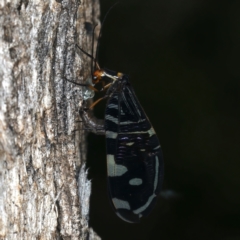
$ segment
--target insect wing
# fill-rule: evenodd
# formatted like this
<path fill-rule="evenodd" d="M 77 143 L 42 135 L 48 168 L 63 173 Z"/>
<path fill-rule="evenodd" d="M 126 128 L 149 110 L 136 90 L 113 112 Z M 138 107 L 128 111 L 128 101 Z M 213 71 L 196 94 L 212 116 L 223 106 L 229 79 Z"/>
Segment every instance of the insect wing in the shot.
<path fill-rule="evenodd" d="M 139 222 L 140 217 L 148 215 L 154 206 L 156 201 L 156 196 L 160 193 L 163 177 L 163 159 L 160 144 L 153 128 L 136 97 L 135 93 L 128 82 L 121 87 L 121 91 L 115 91 L 111 96 L 106 107 L 105 122 L 107 153 L 108 183 L 110 197 L 117 214 L 119 217 L 128 222 Z"/>

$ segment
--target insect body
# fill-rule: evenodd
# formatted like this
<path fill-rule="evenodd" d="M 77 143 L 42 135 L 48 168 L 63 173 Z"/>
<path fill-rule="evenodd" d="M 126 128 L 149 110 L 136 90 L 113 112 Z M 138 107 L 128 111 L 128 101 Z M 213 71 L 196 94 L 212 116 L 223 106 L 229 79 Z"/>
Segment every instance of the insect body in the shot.
<path fill-rule="evenodd" d="M 125 221 L 134 223 L 139 221 L 141 217 L 148 215 L 153 208 L 155 204 L 157 196 L 160 192 L 163 179 L 163 158 L 161 148 L 156 134 L 150 122 L 141 106 L 129 81 L 129 76 L 124 74 L 106 70 L 98 69 L 93 73 L 95 82 L 99 81 L 103 78 L 108 78 L 112 82 L 105 86 L 109 87 L 104 98 L 108 98 L 105 113 L 105 117 L 104 121 L 97 121 L 96 119 L 90 118 L 89 113 L 86 109 L 82 109 L 80 113 L 84 122 L 90 130 L 98 134 L 106 134 L 107 163 L 108 185 L 110 199 L 117 215 Z"/>

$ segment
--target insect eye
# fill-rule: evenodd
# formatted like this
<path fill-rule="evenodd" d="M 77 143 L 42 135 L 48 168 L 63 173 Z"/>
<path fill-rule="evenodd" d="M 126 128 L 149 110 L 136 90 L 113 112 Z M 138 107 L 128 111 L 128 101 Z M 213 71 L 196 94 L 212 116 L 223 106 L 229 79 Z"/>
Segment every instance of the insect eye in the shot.
<path fill-rule="evenodd" d="M 96 70 L 93 74 L 93 81 L 95 84 L 99 82 L 101 79 L 103 75 L 103 71 L 101 70 Z"/>

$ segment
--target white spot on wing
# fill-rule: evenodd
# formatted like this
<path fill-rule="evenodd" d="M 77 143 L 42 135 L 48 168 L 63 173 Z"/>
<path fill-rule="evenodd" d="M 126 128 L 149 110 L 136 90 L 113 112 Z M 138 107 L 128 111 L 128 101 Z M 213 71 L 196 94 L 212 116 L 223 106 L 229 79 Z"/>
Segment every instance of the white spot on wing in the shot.
<path fill-rule="evenodd" d="M 153 193 L 148 199 L 146 203 L 141 207 L 133 211 L 136 214 L 138 214 L 146 210 L 151 203 L 154 198 L 156 195 Z M 155 156 L 155 172 L 154 187 L 154 191 L 156 190 L 158 182 L 158 175 L 159 161 L 158 156 Z"/>
<path fill-rule="evenodd" d="M 160 148 L 160 145 L 159 145 L 152 150 L 156 150 Z"/>
<path fill-rule="evenodd" d="M 159 161 L 158 156 L 155 156 L 155 172 L 154 187 L 154 192 L 156 190 L 158 182 L 158 176 L 159 172 L 158 174 L 159 165 Z"/>
<path fill-rule="evenodd" d="M 142 182 L 142 179 L 138 178 L 134 178 L 130 180 L 129 183 L 131 185 L 137 186 L 142 184 L 143 180 Z"/>
<path fill-rule="evenodd" d="M 142 131 L 130 132 L 118 133 L 121 134 L 149 134 L 149 138 L 150 137 L 156 134 L 153 128 L 152 127 L 147 131 Z"/>
<path fill-rule="evenodd" d="M 114 155 L 112 155 L 108 154 L 107 157 L 107 164 L 108 176 L 112 177 L 121 176 L 128 171 L 126 167 L 122 165 L 116 164 L 114 159 Z"/>
<path fill-rule="evenodd" d="M 108 115 L 107 116 L 106 114 L 105 119 L 113 122 L 117 124 L 118 124 L 118 119 L 113 117 L 114 116 Z"/>
<path fill-rule="evenodd" d="M 127 222 L 132 223 L 134 222 L 130 221 L 122 216 L 119 212 L 116 212 L 117 216 Z"/>
<path fill-rule="evenodd" d="M 153 128 L 151 127 L 149 131 L 148 132 L 150 137 L 156 134 Z"/>
<path fill-rule="evenodd" d="M 118 133 L 110 131 L 106 131 L 106 138 L 115 139 L 117 138 L 118 134 Z"/>
<path fill-rule="evenodd" d="M 126 125 L 134 123 L 137 123 L 135 122 L 130 121 L 126 121 L 124 122 L 120 122 L 120 125 Z M 124 115 L 126 114 L 121 114 Z"/>
<path fill-rule="evenodd" d="M 140 123 L 146 121 L 146 119 L 140 119 L 140 120 L 135 122 L 131 121 L 120 122 L 120 125 L 122 125 L 135 124 Z"/>
<path fill-rule="evenodd" d="M 115 198 L 112 198 L 113 203 L 116 209 L 125 209 L 129 210 L 131 209 L 129 203 L 126 201 Z"/>
<path fill-rule="evenodd" d="M 106 108 L 111 108 L 118 109 L 118 105 L 114 104 L 110 104 L 106 106 L 108 107 Z"/>
<path fill-rule="evenodd" d="M 147 209 L 147 208 L 150 204 L 156 195 L 154 194 L 150 196 L 146 203 L 147 204 L 145 204 L 141 207 L 133 211 L 135 214 L 138 214 L 142 212 Z"/>

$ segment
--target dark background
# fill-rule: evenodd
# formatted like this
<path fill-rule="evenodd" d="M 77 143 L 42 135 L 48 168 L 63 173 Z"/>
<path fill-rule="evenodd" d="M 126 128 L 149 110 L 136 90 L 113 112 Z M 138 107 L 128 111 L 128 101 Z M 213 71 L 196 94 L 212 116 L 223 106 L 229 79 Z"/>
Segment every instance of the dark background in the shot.
<path fill-rule="evenodd" d="M 129 240 L 168 239 L 203 240 L 214 239 L 235 240 L 240 239 L 240 179 L 239 175 L 240 167 L 240 148 L 239 144 L 240 130 L 240 73 L 239 69 L 240 45 L 240 1 L 186 0 L 126 0 L 119 3 L 110 13 L 104 25 L 100 45 L 99 62 L 102 67 L 126 73 L 131 76 L 131 82 L 139 99 L 154 127 L 158 135 L 163 150 L 165 166 L 165 173 L 163 189 L 168 193 L 170 189 L 174 194 L 165 194 L 165 198 L 160 196 L 157 204 L 150 216 L 142 220 L 140 224 L 130 224 L 124 222 L 116 216 L 110 204 L 107 193 L 105 137 L 89 134 L 88 159 L 89 177 L 92 181 L 93 192 L 91 197 L 90 216 L 90 226 L 105 240 Z M 101 21 L 115 1 L 101 0 Z M 95 109 L 97 115 L 103 117 L 105 104 L 101 103 Z"/>

